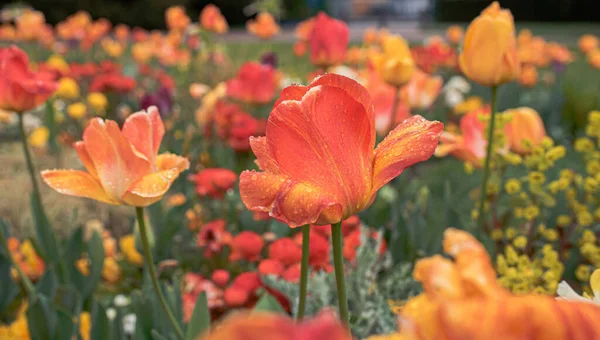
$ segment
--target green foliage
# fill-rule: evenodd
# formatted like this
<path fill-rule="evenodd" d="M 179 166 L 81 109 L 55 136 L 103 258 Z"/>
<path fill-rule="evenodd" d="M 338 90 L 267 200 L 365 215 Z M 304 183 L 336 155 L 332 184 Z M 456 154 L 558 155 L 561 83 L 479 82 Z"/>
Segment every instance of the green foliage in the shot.
<path fill-rule="evenodd" d="M 198 335 L 202 334 L 210 330 L 210 324 L 211 320 L 209 308 L 208 307 L 206 293 L 202 292 L 198 298 L 192 315 L 186 331 L 186 340 L 191 340 L 195 339 Z"/>

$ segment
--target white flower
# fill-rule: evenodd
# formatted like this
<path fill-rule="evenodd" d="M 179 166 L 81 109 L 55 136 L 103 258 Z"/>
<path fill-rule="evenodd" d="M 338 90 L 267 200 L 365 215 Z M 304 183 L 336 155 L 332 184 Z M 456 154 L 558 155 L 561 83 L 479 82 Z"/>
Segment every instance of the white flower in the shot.
<path fill-rule="evenodd" d="M 118 307 L 124 307 L 128 306 L 131 302 L 131 300 L 126 296 L 122 294 L 118 294 L 120 295 L 116 295 L 113 301 L 114 305 Z"/>
<path fill-rule="evenodd" d="M 467 93 L 471 91 L 471 86 L 469 82 L 463 77 L 459 76 L 453 76 L 449 80 L 444 87 L 443 91 L 454 90 L 460 91 L 462 93 Z"/>
<path fill-rule="evenodd" d="M 596 269 L 592 274 L 590 278 L 590 285 L 592 289 L 593 293 L 593 297 L 589 298 L 581 295 L 574 291 L 567 282 L 561 281 L 558 286 L 557 293 L 558 296 L 557 299 L 561 299 L 575 301 L 587 302 L 591 303 L 600 304 L 600 269 Z"/>
<path fill-rule="evenodd" d="M 116 317 L 117 311 L 113 308 L 108 308 L 106 311 L 107 318 L 111 321 Z"/>
<path fill-rule="evenodd" d="M 464 97 L 463 93 L 457 90 L 451 89 L 453 90 L 449 90 L 445 91 L 445 97 L 444 95 L 445 102 L 447 106 L 452 108 L 464 101 Z"/>
<path fill-rule="evenodd" d="M 135 314 L 128 314 L 124 316 L 123 321 L 123 329 L 126 334 L 130 335 L 134 334 L 136 325 L 137 318 Z"/>

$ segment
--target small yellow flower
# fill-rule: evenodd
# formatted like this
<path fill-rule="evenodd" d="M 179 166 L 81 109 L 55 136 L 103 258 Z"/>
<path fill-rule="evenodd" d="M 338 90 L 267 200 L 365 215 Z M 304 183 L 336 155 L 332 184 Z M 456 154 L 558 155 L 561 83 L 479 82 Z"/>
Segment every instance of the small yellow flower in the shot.
<path fill-rule="evenodd" d="M 544 238 L 545 237 L 547 241 L 552 242 L 556 241 L 558 238 L 558 232 L 554 229 L 547 229 L 544 234 Z"/>
<path fill-rule="evenodd" d="M 166 201 L 167 202 L 167 206 L 173 207 L 180 206 L 186 203 L 187 200 L 185 195 L 181 193 L 178 193 L 168 197 Z"/>
<path fill-rule="evenodd" d="M 591 274 L 591 270 L 589 265 L 581 264 L 576 268 L 575 275 L 577 279 L 583 282 L 587 282 L 589 279 Z"/>
<path fill-rule="evenodd" d="M 464 165 L 464 169 L 465 173 L 469 175 L 473 174 L 474 170 L 474 168 L 473 164 L 469 162 L 465 162 Z"/>
<path fill-rule="evenodd" d="M 83 257 L 83 258 L 78 259 L 75 264 L 75 266 L 78 270 L 83 276 L 89 276 L 90 272 L 90 261 L 87 257 Z"/>
<path fill-rule="evenodd" d="M 493 241 L 498 241 L 502 240 L 503 236 L 503 233 L 501 229 L 493 229 L 490 235 Z"/>
<path fill-rule="evenodd" d="M 77 99 L 80 95 L 80 91 L 79 87 L 77 83 L 73 78 L 68 77 L 64 77 L 59 80 L 58 85 L 57 92 L 56 90 L 55 95 L 61 98 L 66 99 Z"/>
<path fill-rule="evenodd" d="M 537 217 L 538 217 L 539 213 L 540 212 L 538 207 L 534 205 L 533 205 L 526 207 L 523 214 L 525 219 L 529 221 L 531 221 Z"/>
<path fill-rule="evenodd" d="M 521 191 L 521 184 L 519 180 L 512 178 L 510 180 L 509 178 L 505 184 L 505 191 L 509 194 L 515 194 Z"/>
<path fill-rule="evenodd" d="M 510 152 L 506 152 L 508 153 L 504 154 L 504 158 L 509 164 L 514 165 L 518 165 L 522 164 L 523 160 L 521 156 L 515 153 Z"/>
<path fill-rule="evenodd" d="M 593 222 L 593 216 L 587 211 L 583 211 L 578 213 L 577 214 L 577 218 L 578 224 L 585 227 L 591 225 Z"/>
<path fill-rule="evenodd" d="M 552 138 L 548 136 L 544 136 L 541 141 L 541 144 L 540 144 L 543 148 L 547 149 L 551 148 L 554 144 L 554 140 Z"/>
<path fill-rule="evenodd" d="M 76 103 L 74 103 L 68 106 L 67 109 L 67 114 L 72 118 L 76 120 L 78 120 L 82 118 L 86 115 L 87 108 L 85 104 L 80 102 Z"/>
<path fill-rule="evenodd" d="M 571 217 L 567 215 L 559 215 L 557 218 L 556 222 L 557 226 L 562 227 L 569 226 L 567 225 L 571 224 Z"/>
<path fill-rule="evenodd" d="M 589 243 L 595 243 L 596 239 L 596 237 L 594 233 L 590 230 L 584 230 L 581 237 L 580 241 L 582 244 Z"/>
<path fill-rule="evenodd" d="M 48 128 L 44 126 L 41 126 L 32 131 L 30 135 L 28 137 L 28 142 L 32 147 L 42 149 L 46 147 L 49 137 L 50 133 Z"/>
<path fill-rule="evenodd" d="M 564 169 L 560 171 L 560 178 L 565 180 L 570 181 L 574 178 L 574 173 L 572 170 L 568 169 Z"/>
<path fill-rule="evenodd" d="M 92 328 L 91 321 L 91 317 L 90 313 L 86 312 L 82 312 L 79 317 L 79 332 L 83 340 L 89 340 L 90 338 L 91 326 Z"/>
<path fill-rule="evenodd" d="M 93 92 L 89 94 L 88 93 L 87 100 L 88 104 L 95 110 L 97 111 L 101 111 L 105 110 L 108 105 L 108 101 L 105 95 L 101 93 L 97 92 Z"/>
<path fill-rule="evenodd" d="M 575 150 L 579 152 L 588 152 L 593 151 L 594 147 L 595 147 L 594 142 L 590 139 L 586 137 L 581 137 L 583 138 L 579 138 L 575 141 L 574 146 Z"/>
<path fill-rule="evenodd" d="M 545 175 L 541 172 L 537 171 L 534 171 L 528 174 L 530 175 L 528 176 L 529 182 L 533 185 L 540 185 L 544 183 L 546 179 Z"/>
<path fill-rule="evenodd" d="M 483 106 L 483 102 L 481 98 L 476 96 L 471 96 L 473 97 L 469 97 L 460 103 L 454 106 L 454 113 L 460 115 L 469 112 L 475 111 Z"/>
<path fill-rule="evenodd" d="M 600 161 L 596 160 L 590 160 L 586 165 L 586 170 L 589 175 L 594 175 L 600 173 Z"/>
<path fill-rule="evenodd" d="M 105 258 L 102 270 L 102 278 L 110 283 L 115 283 L 119 281 L 121 275 L 121 271 L 120 267 L 117 262 L 112 256 Z"/>
<path fill-rule="evenodd" d="M 505 232 L 505 235 L 508 240 L 510 240 L 514 238 L 517 234 L 517 233 L 516 229 L 512 227 L 508 227 Z"/>
<path fill-rule="evenodd" d="M 594 125 L 600 125 L 600 111 L 591 111 L 588 115 L 588 120 L 589 124 Z"/>
<path fill-rule="evenodd" d="M 597 192 L 600 187 L 599 183 L 594 178 L 590 177 L 584 179 L 584 190 L 588 192 L 593 193 Z"/>
<path fill-rule="evenodd" d="M 143 265 L 143 257 L 137 250 L 135 246 L 135 239 L 133 233 L 128 235 L 124 236 L 120 239 L 119 244 L 121 251 L 125 256 L 128 261 L 139 266 Z"/>
<path fill-rule="evenodd" d="M 68 72 L 70 68 L 69 67 L 68 63 L 66 62 L 62 56 L 55 54 L 50 57 L 46 62 L 47 65 L 52 69 L 60 71 L 64 73 Z"/>
<path fill-rule="evenodd" d="M 561 145 L 562 146 L 557 146 L 550 149 L 546 154 L 546 160 L 553 162 L 562 158 L 566 155 L 566 149 L 565 147 Z"/>
<path fill-rule="evenodd" d="M 527 243 L 527 238 L 524 236 L 518 236 L 513 240 L 513 244 L 516 248 L 520 249 L 524 249 L 526 247 Z"/>

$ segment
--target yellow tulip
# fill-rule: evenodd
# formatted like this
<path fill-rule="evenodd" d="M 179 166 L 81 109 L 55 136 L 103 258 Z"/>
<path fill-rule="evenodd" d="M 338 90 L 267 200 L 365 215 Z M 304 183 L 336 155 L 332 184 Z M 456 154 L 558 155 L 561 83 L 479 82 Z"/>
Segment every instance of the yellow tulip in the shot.
<path fill-rule="evenodd" d="M 80 94 L 80 90 L 78 85 L 76 81 L 72 78 L 64 77 L 59 80 L 57 91 L 56 90 L 55 95 L 61 98 L 68 99 L 76 99 Z"/>
<path fill-rule="evenodd" d="M 512 118 L 510 122 L 505 126 L 506 130 L 506 136 L 512 150 L 513 151 L 521 154 L 526 153 L 531 150 L 531 148 L 540 144 L 546 135 L 544 124 L 539 114 L 533 109 L 526 107 L 522 107 L 505 111 L 506 114 L 509 114 Z M 529 148 L 525 146 L 529 144 Z"/>
<path fill-rule="evenodd" d="M 124 255 L 128 262 L 141 266 L 143 263 L 143 257 L 137 250 L 135 246 L 135 239 L 133 234 L 128 234 L 130 235 L 123 236 L 119 242 L 119 244 L 121 251 Z"/>
<path fill-rule="evenodd" d="M 514 80 L 519 76 L 519 63 L 517 55 L 515 31 L 513 16 L 509 10 L 501 9 L 498 2 L 494 2 L 482 12 L 480 16 L 474 19 L 467 29 L 459 62 L 462 70 L 468 78 L 482 85 L 489 86 L 494 86 Z"/>
<path fill-rule="evenodd" d="M 408 45 L 404 39 L 400 36 L 387 36 L 382 40 L 383 49 L 383 53 L 372 56 L 372 61 L 378 74 L 381 76 L 384 81 L 393 86 L 399 87 L 407 83 L 411 78 L 415 70 L 415 64 Z"/>
<path fill-rule="evenodd" d="M 28 137 L 28 142 L 32 147 L 37 148 L 45 148 L 49 138 L 49 129 L 44 126 L 36 128 Z"/>
<path fill-rule="evenodd" d="M 101 93 L 97 92 L 91 92 L 87 97 L 87 101 L 90 106 L 95 110 L 98 111 L 102 111 L 107 108 L 108 102 L 108 101 L 105 95 Z"/>

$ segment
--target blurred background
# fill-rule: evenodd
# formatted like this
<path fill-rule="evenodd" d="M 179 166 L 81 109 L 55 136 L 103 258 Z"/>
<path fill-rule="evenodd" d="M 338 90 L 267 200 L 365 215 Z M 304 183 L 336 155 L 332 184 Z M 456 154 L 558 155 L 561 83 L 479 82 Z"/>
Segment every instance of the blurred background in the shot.
<path fill-rule="evenodd" d="M 465 22 L 470 20 L 493 1 L 490 0 L 263 0 L 258 4 L 281 14 L 282 24 L 293 23 L 310 16 L 321 10 L 326 11 L 332 16 L 352 22 L 375 22 L 380 26 L 393 25 L 399 22 L 409 22 L 427 25 L 439 22 Z M 64 19 L 69 15 L 79 10 L 86 10 L 95 18 L 104 17 L 115 23 L 125 23 L 131 26 L 138 26 L 148 29 L 164 29 L 164 10 L 170 6 L 183 4 L 191 17 L 196 17 L 207 3 L 214 3 L 219 7 L 232 27 L 243 26 L 251 12 L 253 0 L 83 0 L 33 0 L 22 2 L 3 0 L 0 4 L 5 8 L 30 6 L 45 13 L 47 22 L 54 24 Z M 511 10 L 517 21 L 552 22 L 600 22 L 600 12 L 597 8 L 598 0 L 502 0 L 500 5 Z"/>

